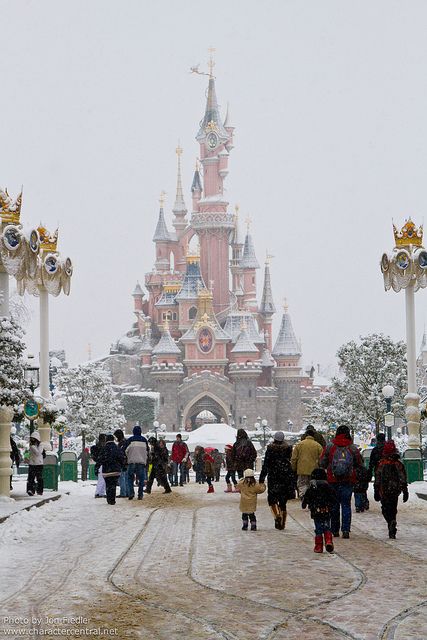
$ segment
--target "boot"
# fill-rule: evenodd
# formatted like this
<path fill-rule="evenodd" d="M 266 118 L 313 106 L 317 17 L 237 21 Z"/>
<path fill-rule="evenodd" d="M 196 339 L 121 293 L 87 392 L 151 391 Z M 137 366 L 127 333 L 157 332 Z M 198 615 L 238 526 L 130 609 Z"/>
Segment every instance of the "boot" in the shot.
<path fill-rule="evenodd" d="M 282 521 L 282 517 L 280 513 L 280 509 L 279 509 L 278 505 L 271 505 L 270 508 L 272 512 L 273 516 L 275 520 L 275 528 L 277 529 L 281 529 Z"/>
<path fill-rule="evenodd" d="M 315 541 L 314 552 L 317 553 L 323 553 L 323 536 L 321 535 L 316 535 L 315 537 Z"/>
<path fill-rule="evenodd" d="M 256 531 L 257 529 L 257 525 L 256 521 L 251 521 L 251 531 Z"/>
<path fill-rule="evenodd" d="M 283 510 L 281 514 L 281 528 L 282 530 L 285 529 L 286 520 L 287 516 L 287 511 L 285 510 Z"/>
<path fill-rule="evenodd" d="M 214 493 L 214 486 L 212 485 L 211 484 L 208 488 L 207 494 L 208 493 Z"/>
<path fill-rule="evenodd" d="M 396 539 L 397 525 L 396 520 L 391 520 L 388 525 L 389 534 L 389 538 L 392 539 Z"/>
<path fill-rule="evenodd" d="M 325 547 L 327 552 L 332 553 L 334 550 L 333 538 L 331 530 L 324 533 L 324 535 Z"/>
<path fill-rule="evenodd" d="M 248 520 L 247 518 L 243 519 L 242 517 L 242 530 L 247 531 L 248 529 Z"/>
<path fill-rule="evenodd" d="M 232 492 L 232 487 L 231 483 L 227 483 L 227 488 L 223 491 L 226 493 Z"/>
<path fill-rule="evenodd" d="M 239 493 L 240 493 L 240 487 L 236 484 L 234 487 L 234 492 Z"/>

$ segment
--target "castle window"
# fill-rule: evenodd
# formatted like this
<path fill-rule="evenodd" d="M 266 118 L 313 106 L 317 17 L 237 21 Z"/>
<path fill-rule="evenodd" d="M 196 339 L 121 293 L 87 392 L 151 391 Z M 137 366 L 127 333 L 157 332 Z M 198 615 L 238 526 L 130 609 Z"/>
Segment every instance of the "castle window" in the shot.
<path fill-rule="evenodd" d="M 176 321 L 177 319 L 177 314 L 175 311 L 173 314 L 173 320 Z"/>
<path fill-rule="evenodd" d="M 197 308 L 195 307 L 191 307 L 189 310 L 188 316 L 190 320 L 192 320 L 196 318 L 197 312 Z"/>
<path fill-rule="evenodd" d="M 162 313 L 162 319 L 165 320 L 166 320 L 167 316 L 167 315 L 166 313 Z"/>

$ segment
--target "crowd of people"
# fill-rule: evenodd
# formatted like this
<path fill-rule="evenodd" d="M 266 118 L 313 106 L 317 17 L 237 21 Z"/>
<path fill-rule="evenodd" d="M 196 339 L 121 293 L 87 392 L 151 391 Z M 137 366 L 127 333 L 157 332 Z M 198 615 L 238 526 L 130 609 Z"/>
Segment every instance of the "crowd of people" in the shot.
<path fill-rule="evenodd" d="M 190 480 L 189 469 L 195 470 L 195 483 L 207 483 L 207 493 L 214 493 L 214 483 L 220 481 L 221 468 L 225 467 L 225 493 L 240 493 L 240 508 L 244 530 L 257 530 L 256 516 L 257 496 L 267 490 L 267 500 L 273 516 L 275 529 L 283 530 L 286 526 L 287 502 L 298 496 L 304 509 L 308 507 L 314 523 L 315 539 L 314 552 L 333 551 L 333 538 L 341 536 L 345 539 L 350 538 L 353 494 L 356 512 L 361 513 L 370 509 L 367 493 L 370 480 L 374 479 L 374 500 L 381 502 L 381 511 L 387 523 L 390 538 L 396 538 L 398 498 L 401 494 L 405 503 L 408 499 L 408 489 L 405 469 L 393 440 L 386 441 L 384 434 L 380 433 L 370 456 L 368 468 L 364 463 L 347 426 L 339 426 L 333 439 L 327 443 L 322 435 L 310 424 L 298 443 L 293 446 L 286 443 L 283 431 L 276 432 L 272 443 L 267 445 L 258 482 L 255 477 L 256 450 L 245 429 L 237 429 L 235 443 L 226 445 L 223 454 L 217 449 L 199 446 L 191 453 L 179 432 L 169 451 L 164 440 L 151 437 L 147 440 L 138 425 L 133 428 L 133 436 L 126 438 L 123 430 L 117 429 L 112 435 L 100 434 L 97 442 L 81 456 L 82 470 L 86 475 L 90 456 L 95 462 L 95 473 L 98 479 L 94 497 L 105 497 L 109 505 L 115 504 L 118 484 L 120 498 L 134 499 L 137 489 L 137 500 L 142 500 L 145 493 L 150 494 L 155 480 L 165 493 L 171 493 L 171 487 L 182 487 Z M 43 495 L 43 460 L 45 453 L 37 430 L 30 437 L 27 494 Z M 17 459 L 16 445 L 11 447 L 11 460 Z"/>

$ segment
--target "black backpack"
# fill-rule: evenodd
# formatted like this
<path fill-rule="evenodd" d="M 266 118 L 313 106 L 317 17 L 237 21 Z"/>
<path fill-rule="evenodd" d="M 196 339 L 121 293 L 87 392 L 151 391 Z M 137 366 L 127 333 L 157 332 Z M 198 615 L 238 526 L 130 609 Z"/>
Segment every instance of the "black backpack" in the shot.
<path fill-rule="evenodd" d="M 390 497 L 394 497 L 398 496 L 401 492 L 401 481 L 397 465 L 394 461 L 392 462 L 388 462 L 381 464 L 380 473 L 381 471 L 380 480 L 380 491 L 383 496 Z"/>

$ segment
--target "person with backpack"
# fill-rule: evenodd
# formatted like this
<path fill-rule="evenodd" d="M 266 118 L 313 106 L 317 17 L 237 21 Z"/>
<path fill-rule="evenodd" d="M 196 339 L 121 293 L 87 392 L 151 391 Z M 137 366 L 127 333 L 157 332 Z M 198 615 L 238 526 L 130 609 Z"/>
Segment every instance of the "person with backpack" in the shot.
<path fill-rule="evenodd" d="M 266 477 L 268 477 L 268 490 L 267 499 L 274 518 L 276 529 L 283 530 L 285 527 L 287 512 L 286 508 L 288 500 L 295 498 L 295 477 L 291 467 L 290 458 L 292 449 L 284 439 L 284 434 L 281 430 L 275 433 L 273 443 L 268 445 L 258 483 L 263 484 Z"/>
<path fill-rule="evenodd" d="M 292 469 L 297 476 L 297 488 L 299 497 L 302 499 L 311 481 L 311 475 L 314 469 L 319 466 L 319 460 L 323 450 L 322 446 L 317 442 L 312 433 L 307 427 L 306 435 L 302 440 L 293 447 L 291 462 Z"/>
<path fill-rule="evenodd" d="M 347 425 L 342 425 L 337 428 L 336 434 L 332 441 L 325 447 L 319 462 L 320 467 L 326 469 L 328 482 L 334 486 L 337 496 L 338 502 L 334 506 L 331 513 L 331 526 L 334 537 L 339 537 L 340 533 L 340 519 L 341 523 L 342 537 L 346 539 L 350 538 L 351 520 L 351 500 L 353 491 L 353 487 L 356 481 L 356 469 L 363 464 L 361 458 L 358 448 L 353 444 L 349 429 Z"/>
<path fill-rule="evenodd" d="M 332 553 L 334 549 L 332 532 L 331 531 L 331 517 L 332 509 L 338 502 L 336 494 L 333 487 L 327 481 L 325 469 L 317 468 L 312 472 L 309 486 L 306 491 L 302 500 L 302 508 L 304 509 L 308 506 L 310 510 L 310 515 L 314 522 L 315 532 L 315 540 L 314 553 L 323 553 L 323 539 L 324 537 L 326 551 Z"/>
<path fill-rule="evenodd" d="M 168 462 L 168 452 L 167 448 L 161 446 L 155 437 L 152 436 L 147 440 L 151 447 L 151 451 L 150 456 L 152 465 L 145 492 L 151 495 L 152 486 L 155 479 L 159 485 L 163 486 L 165 495 L 172 492 L 169 484 L 165 466 Z"/>
<path fill-rule="evenodd" d="M 400 456 L 392 439 L 384 444 L 382 451 L 382 456 L 378 464 L 375 480 L 374 489 L 374 497 L 376 501 L 381 501 L 381 510 L 384 518 L 388 524 L 389 538 L 395 539 L 397 530 L 397 510 L 398 498 L 401 493 L 403 494 L 403 502 L 407 502 L 409 497 L 406 472 L 404 466 L 400 460 Z"/>
<path fill-rule="evenodd" d="M 243 428 L 238 428 L 236 436 L 236 440 L 233 447 L 232 459 L 239 479 L 243 478 L 244 470 L 248 468 L 253 468 L 257 455 L 256 450 L 247 433 Z"/>

